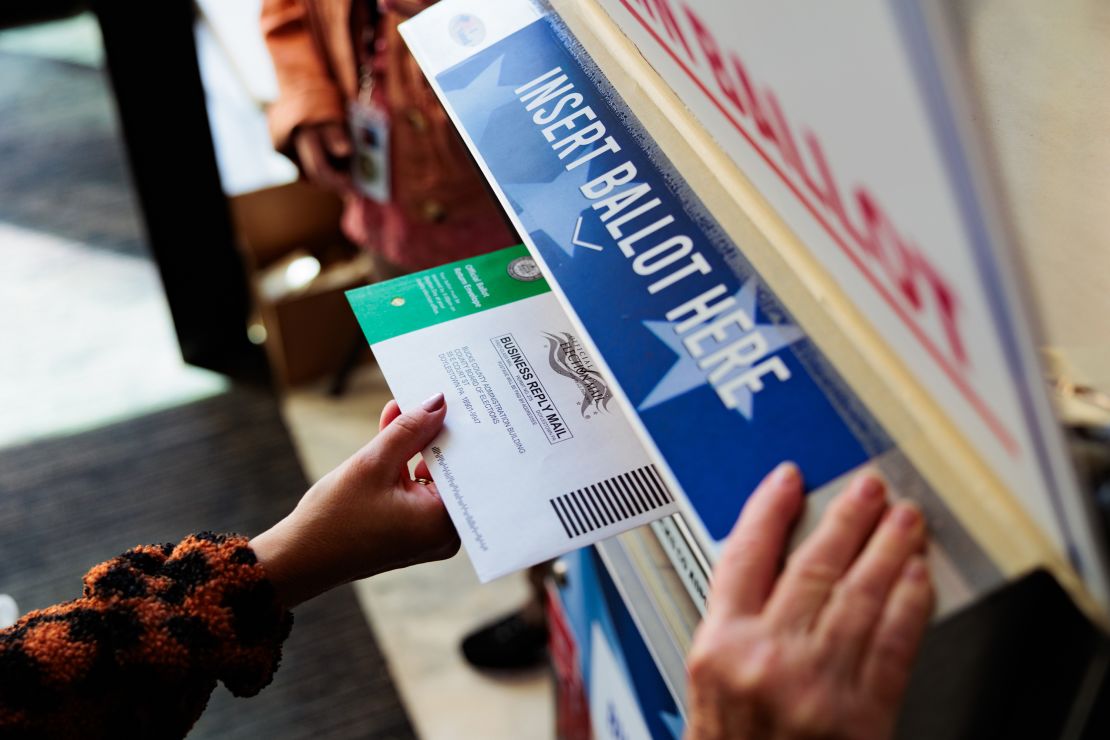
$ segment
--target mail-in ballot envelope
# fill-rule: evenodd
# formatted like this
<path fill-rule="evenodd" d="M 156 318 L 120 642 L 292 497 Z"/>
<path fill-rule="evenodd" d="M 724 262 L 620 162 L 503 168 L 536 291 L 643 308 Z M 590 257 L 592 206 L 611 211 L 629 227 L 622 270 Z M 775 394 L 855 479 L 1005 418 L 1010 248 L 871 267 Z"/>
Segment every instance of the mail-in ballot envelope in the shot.
<path fill-rule="evenodd" d="M 444 430 L 423 453 L 440 493 L 482 582 L 557 556 L 675 512 L 674 500 L 614 399 L 612 387 L 582 343 L 526 248 L 518 246 L 355 290 L 346 294 L 401 409 L 409 409 L 440 390 L 446 394 L 448 408 Z"/>

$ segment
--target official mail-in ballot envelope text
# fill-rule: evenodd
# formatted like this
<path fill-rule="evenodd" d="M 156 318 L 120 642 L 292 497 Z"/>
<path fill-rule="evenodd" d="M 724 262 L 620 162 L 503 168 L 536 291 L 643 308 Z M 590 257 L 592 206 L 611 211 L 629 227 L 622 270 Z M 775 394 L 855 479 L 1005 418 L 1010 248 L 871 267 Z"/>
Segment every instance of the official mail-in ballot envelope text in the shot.
<path fill-rule="evenodd" d="M 448 407 L 444 430 L 423 453 L 440 493 L 482 582 L 557 556 L 675 512 L 674 500 L 613 397 L 612 387 L 578 336 L 526 248 L 518 246 L 351 291 L 347 296 L 401 409 L 411 408 L 439 390 L 445 393 Z"/>

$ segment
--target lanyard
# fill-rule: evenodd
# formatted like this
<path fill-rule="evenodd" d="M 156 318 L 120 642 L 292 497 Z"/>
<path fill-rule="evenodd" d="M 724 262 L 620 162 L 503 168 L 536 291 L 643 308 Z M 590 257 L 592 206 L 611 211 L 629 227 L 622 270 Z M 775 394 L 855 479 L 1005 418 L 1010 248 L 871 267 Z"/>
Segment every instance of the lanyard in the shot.
<path fill-rule="evenodd" d="M 368 106 L 371 102 L 374 84 L 373 67 L 376 35 L 381 15 L 378 5 L 378 0 L 361 0 L 362 12 L 356 14 L 358 25 L 355 35 L 358 41 L 358 91 L 357 98 L 360 103 Z"/>

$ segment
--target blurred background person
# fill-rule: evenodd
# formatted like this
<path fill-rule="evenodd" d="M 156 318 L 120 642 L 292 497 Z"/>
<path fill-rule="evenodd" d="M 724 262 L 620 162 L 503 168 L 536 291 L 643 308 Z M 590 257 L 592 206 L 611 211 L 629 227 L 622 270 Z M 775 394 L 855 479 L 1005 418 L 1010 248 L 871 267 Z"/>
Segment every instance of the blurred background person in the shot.
<path fill-rule="evenodd" d="M 381 278 L 422 269 L 511 245 L 518 242 L 454 128 L 397 31 L 398 24 L 433 3 L 422 0 L 264 0 L 262 18 L 263 33 L 274 62 L 280 93 L 267 114 L 275 147 L 292 159 L 308 179 L 344 196 L 343 229 L 349 239 L 373 253 Z"/>

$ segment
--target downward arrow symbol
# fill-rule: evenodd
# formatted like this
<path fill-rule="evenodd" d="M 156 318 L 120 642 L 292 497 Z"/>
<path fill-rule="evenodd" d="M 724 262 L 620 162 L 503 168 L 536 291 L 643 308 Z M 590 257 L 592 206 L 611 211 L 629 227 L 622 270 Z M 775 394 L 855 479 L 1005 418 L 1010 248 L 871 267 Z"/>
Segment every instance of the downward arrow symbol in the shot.
<path fill-rule="evenodd" d="M 572 239 L 572 243 L 573 245 L 582 247 L 597 251 L 603 251 L 603 247 L 592 243 L 583 241 L 579 238 L 580 232 L 584 217 L 580 215 L 576 223 Z"/>

